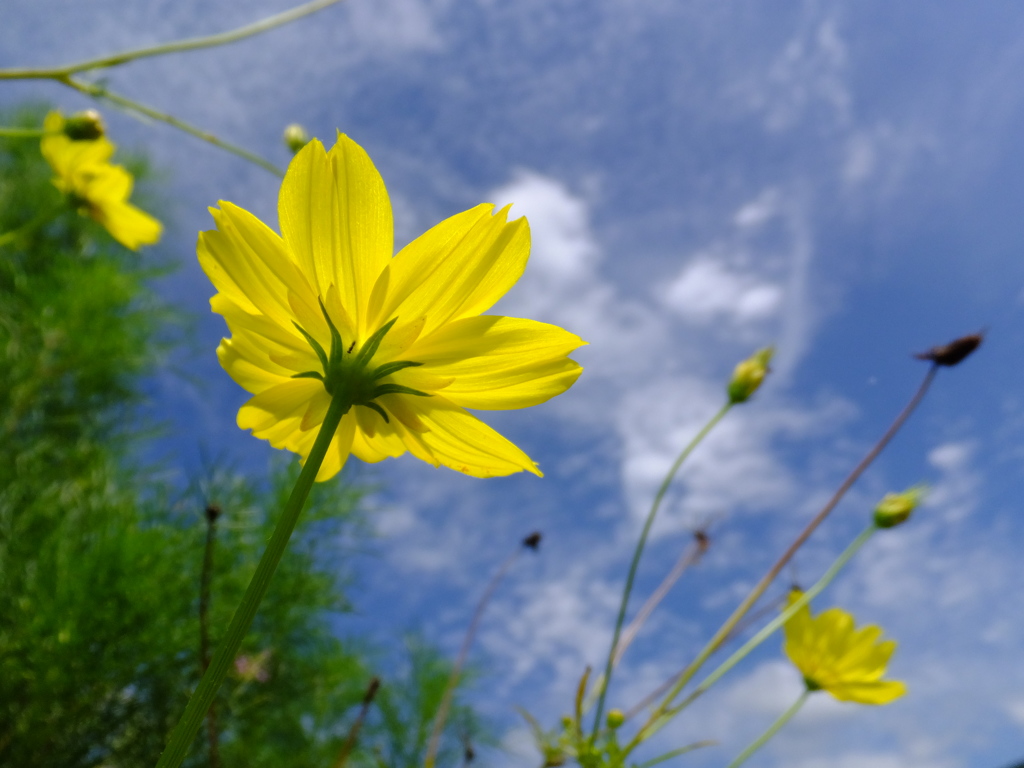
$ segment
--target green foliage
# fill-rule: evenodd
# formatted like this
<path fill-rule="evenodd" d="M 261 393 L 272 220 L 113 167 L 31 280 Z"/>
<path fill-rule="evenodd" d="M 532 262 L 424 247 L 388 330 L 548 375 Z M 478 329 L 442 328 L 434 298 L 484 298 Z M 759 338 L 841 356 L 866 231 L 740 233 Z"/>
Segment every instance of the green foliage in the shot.
<path fill-rule="evenodd" d="M 145 436 L 139 419 L 139 382 L 167 353 L 171 315 L 148 288 L 153 253 L 135 254 L 119 246 L 98 224 L 68 209 L 50 181 L 51 171 L 39 155 L 38 140 L 0 140 L 0 514 L 0 765 L 64 768 L 153 766 L 200 675 L 200 586 L 208 534 L 207 505 L 219 507 L 210 556 L 207 632 L 212 647 L 228 625 L 298 472 L 295 462 L 280 468 L 259 484 L 220 468 L 185 493 L 161 482 L 136 459 Z M 339 550 L 363 534 L 358 514 L 359 492 L 336 481 L 316 486 L 232 673 L 215 703 L 213 737 L 205 728 L 185 764 L 279 768 L 335 765 L 373 672 L 369 660 L 384 656 L 364 643 L 343 641 L 332 632 L 331 619 L 348 608 L 339 584 Z M 409 667 L 387 676 L 348 764 L 410 766 L 418 762 L 451 665 L 423 645 L 411 649 Z M 458 706 L 451 727 L 475 736 L 477 726 L 468 709 Z M 38 127 L 44 110 L 36 108 L 3 122 Z"/>

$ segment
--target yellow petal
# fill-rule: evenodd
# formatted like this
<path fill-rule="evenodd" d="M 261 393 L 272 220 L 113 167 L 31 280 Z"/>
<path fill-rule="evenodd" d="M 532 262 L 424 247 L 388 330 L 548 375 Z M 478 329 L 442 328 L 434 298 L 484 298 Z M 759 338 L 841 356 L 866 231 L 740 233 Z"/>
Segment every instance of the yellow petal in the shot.
<path fill-rule="evenodd" d="M 159 241 L 162 233 L 162 225 L 158 220 L 127 202 L 107 204 L 101 208 L 100 214 L 97 218 L 114 239 L 131 250 L 137 250 L 140 246 L 153 244 Z"/>
<path fill-rule="evenodd" d="M 528 407 L 541 403 L 565 391 L 580 375 L 582 367 L 565 356 L 585 343 L 578 337 L 556 326 L 525 319 L 491 316 L 478 316 L 450 323 L 416 342 L 404 355 L 424 365 L 408 372 L 409 376 L 430 375 L 453 380 L 444 389 L 444 397 L 461 407 L 496 410 Z"/>
<path fill-rule="evenodd" d="M 846 701 L 869 705 L 883 705 L 903 696 L 907 690 L 905 684 L 899 681 L 877 681 L 879 682 L 844 684 L 827 690 L 840 701 Z"/>
<path fill-rule="evenodd" d="M 542 476 L 536 464 L 516 446 L 487 425 L 441 396 L 421 397 L 402 395 L 402 399 L 413 410 L 428 430 L 420 433 L 409 431 L 403 436 L 407 447 L 417 456 L 430 455 L 437 462 L 457 471 L 476 477 L 503 476 L 524 470 Z"/>
<path fill-rule="evenodd" d="M 325 296 L 331 283 L 339 286 L 342 301 L 358 328 L 361 339 L 365 337 L 366 307 L 373 286 L 378 276 L 390 261 L 393 251 L 393 224 L 390 202 L 382 179 L 364 150 L 346 136 L 341 135 L 328 156 L 319 140 L 311 141 L 294 157 L 282 184 L 279 200 L 279 214 L 283 238 L 296 255 L 301 268 L 309 277 L 321 296 Z"/>
<path fill-rule="evenodd" d="M 295 332 L 292 322 L 296 319 L 289 297 L 293 296 L 306 303 L 315 302 L 315 292 L 289 256 L 280 237 L 247 211 L 222 200 L 220 209 L 210 208 L 218 229 L 200 233 L 197 249 L 200 264 L 215 287 L 248 313 L 266 315 L 291 333 Z M 312 329 L 310 333 L 321 332 L 326 336 L 326 327 Z"/>
<path fill-rule="evenodd" d="M 237 418 L 238 426 L 243 429 L 250 429 L 257 437 L 262 432 L 271 428 L 275 423 L 291 419 L 297 419 L 303 415 L 309 403 L 323 388 L 323 383 L 313 379 L 291 379 L 258 393 L 240 408 Z"/>
<path fill-rule="evenodd" d="M 347 136 L 340 133 L 329 155 L 336 193 L 338 242 L 333 269 L 334 282 L 341 289 L 343 306 L 354 308 L 349 314 L 354 316 L 360 343 L 367 338 L 367 307 L 372 289 L 379 275 L 392 260 L 394 228 L 392 210 L 388 194 L 381 176 L 364 149 Z"/>
<path fill-rule="evenodd" d="M 479 314 L 490 308 L 521 276 L 529 254 L 530 242 L 529 228 L 524 218 L 506 223 L 507 207 L 492 217 L 493 205 L 479 206 L 445 220 L 402 249 L 379 279 L 380 287 L 374 288 L 374 323 L 379 325 L 397 316 L 400 325 L 426 317 L 423 334 L 429 334 L 446 323 Z"/>
<path fill-rule="evenodd" d="M 222 366 L 235 382 L 251 393 L 255 393 L 284 382 L 288 380 L 290 376 L 267 369 L 261 360 L 254 360 L 241 351 L 233 339 L 222 339 L 217 349 L 217 356 Z"/>

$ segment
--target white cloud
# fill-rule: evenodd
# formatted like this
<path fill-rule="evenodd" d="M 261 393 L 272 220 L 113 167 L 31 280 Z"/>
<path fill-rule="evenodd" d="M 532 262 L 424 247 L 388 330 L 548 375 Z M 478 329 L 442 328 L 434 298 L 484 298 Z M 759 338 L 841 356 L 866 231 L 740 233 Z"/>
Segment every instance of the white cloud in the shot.
<path fill-rule="evenodd" d="M 754 277 L 731 271 L 718 262 L 708 259 L 702 259 L 691 263 L 666 289 L 664 299 L 667 306 L 674 311 L 702 323 L 709 323 L 717 320 L 728 319 L 738 323 L 747 323 L 762 320 L 776 313 L 782 298 L 782 291 L 779 286 L 765 282 L 760 282 Z"/>

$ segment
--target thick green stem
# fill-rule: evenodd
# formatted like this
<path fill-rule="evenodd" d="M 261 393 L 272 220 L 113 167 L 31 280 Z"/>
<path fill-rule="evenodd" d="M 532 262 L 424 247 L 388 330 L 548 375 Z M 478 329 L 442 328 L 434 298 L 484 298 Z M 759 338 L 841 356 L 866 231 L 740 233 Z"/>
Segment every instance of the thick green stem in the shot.
<path fill-rule="evenodd" d="M 249 629 L 285 549 L 338 426 L 352 404 L 336 396 L 331 403 L 312 449 L 247 589 L 214 656 L 172 734 L 167 747 L 160 758 L 156 768 L 178 768 L 186 756 L 200 726 Z"/>
<path fill-rule="evenodd" d="M 752 743 L 735 759 L 726 768 L 737 768 L 766 743 L 799 711 L 808 698 L 810 691 L 805 689 L 801 695 L 761 736 Z"/>
<path fill-rule="evenodd" d="M 595 737 L 600 729 L 606 695 L 610 684 L 620 637 L 636 573 L 648 536 L 661 504 L 676 474 L 683 463 L 697 446 L 729 411 L 733 404 L 730 400 L 720 409 L 683 449 L 664 478 L 656 494 L 649 511 L 636 546 L 625 584 L 603 678 L 599 683 L 600 691 L 594 718 L 593 733 Z"/>
<path fill-rule="evenodd" d="M 26 68 L 0 69 L 0 79 L 56 79 L 83 71 L 115 66 L 142 58 L 224 45 L 273 29 L 337 3 L 342 0 L 315 0 L 295 8 L 228 32 L 192 38 L 118 53 L 55 68 Z"/>

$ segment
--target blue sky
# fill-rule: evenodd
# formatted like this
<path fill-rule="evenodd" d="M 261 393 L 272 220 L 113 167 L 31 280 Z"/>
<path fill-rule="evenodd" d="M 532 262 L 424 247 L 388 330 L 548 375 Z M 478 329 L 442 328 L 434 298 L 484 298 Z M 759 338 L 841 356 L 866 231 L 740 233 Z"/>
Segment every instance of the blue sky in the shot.
<path fill-rule="evenodd" d="M 1008 1 L 965 7 L 921 2 L 670 2 L 663 0 L 349 0 L 342 6 L 232 47 L 137 62 L 109 73 L 109 85 L 284 164 L 281 128 L 295 120 L 328 142 L 339 127 L 367 148 L 383 175 L 395 205 L 398 243 L 480 201 L 510 202 L 531 221 L 534 244 L 528 273 L 496 310 L 561 324 L 591 342 L 576 355 L 587 370 L 571 392 L 539 408 L 484 417 L 541 463 L 547 475 L 480 482 L 403 458 L 357 472 L 385 488 L 374 500 L 378 556 L 360 564 L 358 611 L 340 630 L 386 635 L 415 627 L 454 650 L 487 577 L 522 535 L 539 528 L 546 536 L 541 556 L 522 560 L 487 614 L 475 653 L 494 670 L 478 684 L 478 704 L 505 726 L 505 751 L 486 755 L 491 765 L 535 765 L 536 759 L 512 707 L 521 704 L 552 725 L 568 707 L 582 667 L 601 662 L 632 543 L 654 489 L 677 451 L 721 403 L 723 384 L 736 361 L 767 342 L 778 345 L 777 369 L 755 401 L 731 414 L 682 474 L 658 525 L 637 586 L 641 599 L 670 567 L 694 526 L 713 518 L 711 552 L 679 585 L 631 650 L 612 690 L 613 704 L 629 706 L 687 660 L 895 415 L 925 372 L 908 354 L 987 327 L 985 346 L 966 365 L 945 372 L 906 429 L 797 560 L 797 574 L 809 583 L 856 532 L 880 494 L 925 480 L 934 490 L 913 523 L 876 538 L 818 605 L 841 604 L 901 641 L 890 672 L 909 684 L 910 696 L 881 710 L 839 704 L 819 695 L 752 765 L 853 768 L 994 766 L 1024 758 L 1024 599 L 1018 562 L 1024 531 L 1019 510 L 1024 484 L 1024 218 L 1018 211 L 1024 195 L 1024 7 Z M 218 368 L 213 352 L 224 326 L 206 307 L 212 289 L 194 261 L 195 233 L 212 225 L 205 207 L 229 199 L 275 224 L 277 181 L 262 170 L 161 125 L 145 125 L 107 109 L 115 141 L 148 150 L 170 183 L 173 217 L 160 251 L 183 266 L 162 288 L 169 298 L 203 317 L 198 330 L 209 353 L 191 362 L 197 384 L 166 374 L 153 383 L 154 406 L 183 429 L 174 446 L 185 469 L 197 466 L 200 445 L 260 472 L 272 451 L 234 426 L 234 413 L 246 397 Z M 227 29 L 290 6 L 281 0 L 240 3 L 5 0 L 0 16 L 0 66 L 55 64 L 143 44 Z M 665 749 L 703 737 L 721 742 L 685 761 L 698 767 L 723 765 L 796 697 L 800 682 L 772 641 L 661 736 Z M 39 96 L 74 110 L 86 102 L 51 83 L 3 83 L 0 106 Z"/>

